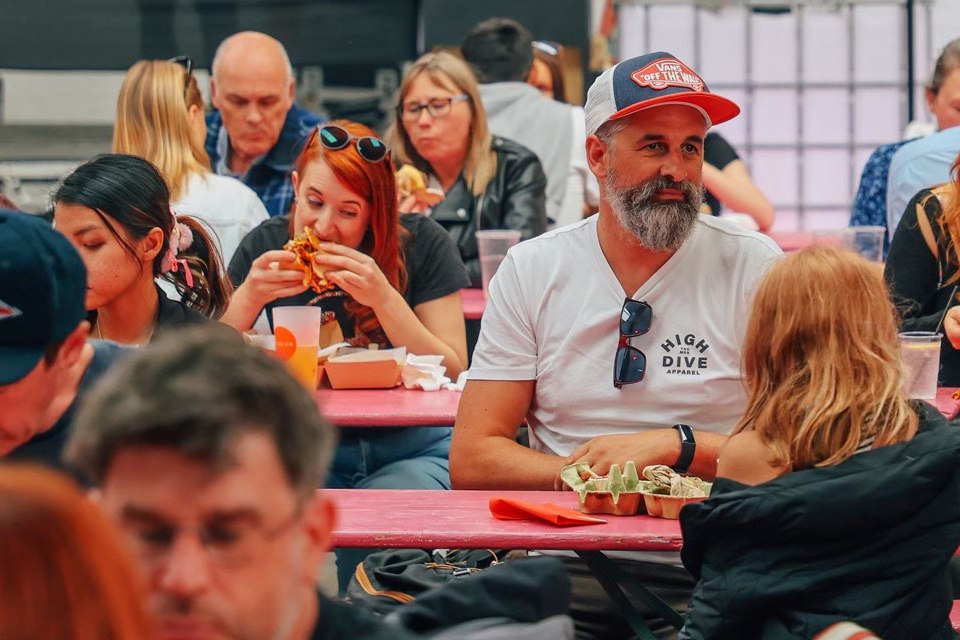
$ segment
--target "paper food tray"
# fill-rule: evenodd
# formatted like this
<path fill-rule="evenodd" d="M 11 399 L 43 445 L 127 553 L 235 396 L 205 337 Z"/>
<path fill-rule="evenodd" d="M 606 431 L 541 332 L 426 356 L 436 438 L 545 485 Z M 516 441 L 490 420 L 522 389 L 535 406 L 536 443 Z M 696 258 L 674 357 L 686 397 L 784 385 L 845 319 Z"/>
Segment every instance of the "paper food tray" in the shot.
<path fill-rule="evenodd" d="M 362 389 L 391 388 L 400 384 L 402 371 L 406 357 L 406 349 L 373 350 L 350 348 L 340 348 L 325 362 L 325 373 L 332 389 Z"/>

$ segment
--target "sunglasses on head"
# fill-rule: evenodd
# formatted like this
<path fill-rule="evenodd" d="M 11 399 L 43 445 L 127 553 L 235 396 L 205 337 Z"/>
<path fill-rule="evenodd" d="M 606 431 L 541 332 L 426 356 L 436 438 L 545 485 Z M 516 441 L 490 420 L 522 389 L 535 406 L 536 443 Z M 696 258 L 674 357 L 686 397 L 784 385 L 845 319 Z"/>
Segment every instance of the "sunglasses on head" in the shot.
<path fill-rule="evenodd" d="M 355 147 L 359 155 L 367 162 L 376 163 L 383 161 L 388 153 L 388 148 L 382 140 L 376 137 L 370 136 L 357 137 L 352 135 L 344 128 L 337 125 L 323 125 L 318 128 L 318 138 L 321 144 L 327 149 L 336 151 L 346 148 L 352 140 L 356 142 Z"/>
<path fill-rule="evenodd" d="M 185 55 L 181 55 L 170 59 L 168 61 L 183 67 L 186 71 L 184 87 L 184 97 L 186 97 L 189 87 L 190 79 L 192 75 L 193 67 L 193 63 L 190 57 Z"/>
<path fill-rule="evenodd" d="M 643 380 L 646 367 L 646 358 L 643 352 L 629 344 L 629 339 L 647 333 L 650 329 L 652 318 L 652 309 L 648 303 L 630 298 L 626 298 L 623 305 L 620 316 L 620 338 L 615 356 L 614 373 L 614 386 L 619 389 L 624 385 L 637 383 Z"/>

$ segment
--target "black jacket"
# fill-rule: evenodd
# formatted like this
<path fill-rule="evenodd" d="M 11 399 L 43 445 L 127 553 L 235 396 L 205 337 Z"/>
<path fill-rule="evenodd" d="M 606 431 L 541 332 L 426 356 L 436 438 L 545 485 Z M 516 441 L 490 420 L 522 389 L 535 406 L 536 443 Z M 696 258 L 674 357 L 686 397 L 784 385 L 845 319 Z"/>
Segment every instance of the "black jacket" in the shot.
<path fill-rule="evenodd" d="M 852 620 L 887 640 L 929 640 L 954 637 L 948 619 L 952 598 L 947 564 L 960 543 L 960 429 L 953 427 L 932 407 L 920 403 L 921 430 L 911 441 L 860 453 L 835 466 L 795 472 L 753 487 L 719 478 L 708 500 L 685 508 L 680 515 L 684 541 L 681 557 L 686 567 L 698 580 L 680 639 L 705 640 L 809 639 L 835 621 Z"/>
<path fill-rule="evenodd" d="M 958 268 L 950 238 L 938 221 L 942 213 L 941 201 L 926 189 L 917 193 L 907 206 L 892 238 L 884 272 L 901 319 L 900 331 L 938 331 L 943 311 L 951 304 L 950 298 Z M 960 353 L 945 336 L 941 342 L 939 386 L 960 386 Z M 924 239 L 918 223 L 918 208 L 920 203 L 937 245 L 937 257 L 933 254 Z"/>
<path fill-rule="evenodd" d="M 492 146 L 497 156 L 497 172 L 481 197 L 474 197 L 462 175 L 446 195 L 444 200 L 433 209 L 430 215 L 448 231 L 459 249 L 474 288 L 481 286 L 481 272 L 475 232 L 479 229 L 515 229 L 521 231 L 521 239 L 525 240 L 543 233 L 547 223 L 545 199 L 546 178 L 537 156 L 525 147 L 504 138 L 494 137 Z"/>

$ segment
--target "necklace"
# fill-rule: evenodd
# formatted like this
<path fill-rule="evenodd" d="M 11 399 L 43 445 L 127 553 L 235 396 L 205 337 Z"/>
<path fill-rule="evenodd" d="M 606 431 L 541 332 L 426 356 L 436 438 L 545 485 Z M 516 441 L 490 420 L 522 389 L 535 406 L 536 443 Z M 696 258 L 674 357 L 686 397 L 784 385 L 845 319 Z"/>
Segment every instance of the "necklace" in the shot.
<path fill-rule="evenodd" d="M 133 344 L 132 346 L 138 347 L 145 343 L 148 343 L 151 339 L 153 335 L 156 328 L 156 323 L 151 329 L 145 340 L 142 342 Z M 101 329 L 101 328 L 98 316 L 95 327 L 97 334 L 97 338 L 100 340 L 104 340 Z"/>

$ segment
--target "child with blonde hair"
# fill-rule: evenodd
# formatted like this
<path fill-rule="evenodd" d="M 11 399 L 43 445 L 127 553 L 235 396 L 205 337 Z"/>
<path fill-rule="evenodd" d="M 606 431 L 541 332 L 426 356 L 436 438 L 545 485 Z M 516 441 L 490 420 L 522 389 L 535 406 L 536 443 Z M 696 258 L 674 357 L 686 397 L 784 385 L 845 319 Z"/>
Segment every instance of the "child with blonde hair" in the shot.
<path fill-rule="evenodd" d="M 953 637 L 948 617 L 952 600 L 947 564 L 960 542 L 960 435 L 932 406 L 907 400 L 903 392 L 895 309 L 874 265 L 847 250 L 818 246 L 790 255 L 771 268 L 755 293 L 744 346 L 743 367 L 749 398 L 745 412 L 719 457 L 716 482 L 709 500 L 682 510 L 683 563 L 698 580 L 681 638 L 691 640 L 714 638 L 811 638 L 835 622 L 850 620 L 889 640 L 928 640 Z"/>

